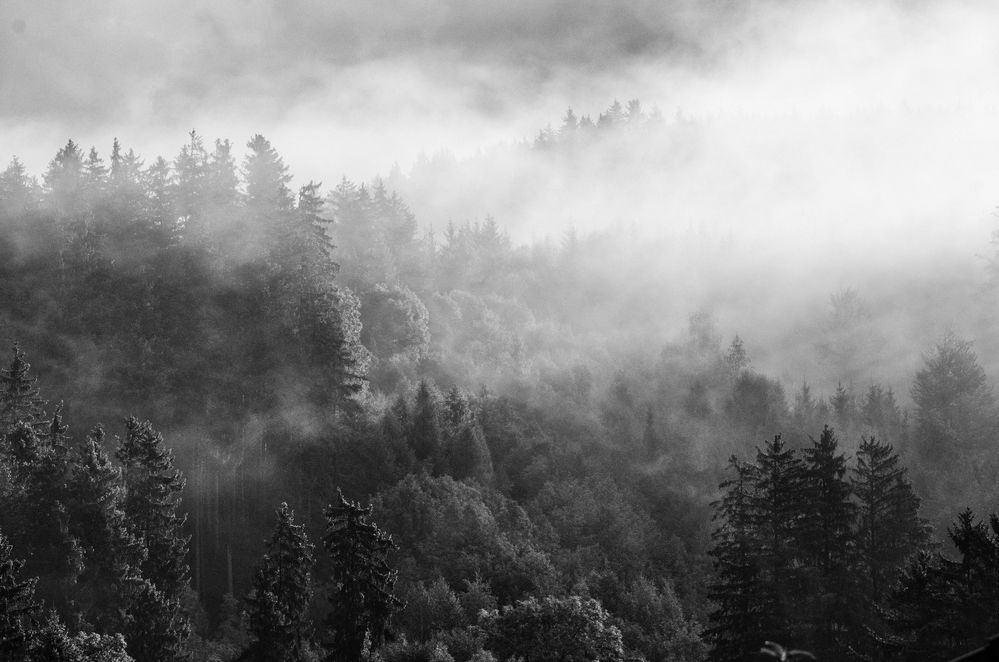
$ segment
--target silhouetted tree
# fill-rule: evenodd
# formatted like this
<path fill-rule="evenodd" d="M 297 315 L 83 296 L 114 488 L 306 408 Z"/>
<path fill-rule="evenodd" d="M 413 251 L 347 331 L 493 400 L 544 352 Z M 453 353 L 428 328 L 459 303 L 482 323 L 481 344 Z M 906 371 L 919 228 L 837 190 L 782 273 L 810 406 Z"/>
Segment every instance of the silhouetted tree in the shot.
<path fill-rule="evenodd" d="M 305 646 L 311 629 L 308 611 L 312 597 L 311 570 L 313 563 L 312 548 L 303 526 L 295 524 L 293 514 L 286 503 L 282 503 L 277 512 L 277 522 L 265 555 L 255 574 L 252 590 L 247 599 L 250 629 L 257 639 L 251 650 L 251 658 L 263 662 L 297 662 L 305 659 Z"/>
<path fill-rule="evenodd" d="M 338 491 L 338 502 L 329 506 L 325 512 L 327 527 L 322 543 L 332 562 L 329 589 L 330 612 L 326 622 L 329 632 L 326 658 L 332 662 L 357 662 L 367 641 L 374 647 L 381 643 L 390 616 L 402 604 L 393 592 L 397 573 L 388 566 L 387 557 L 394 546 L 390 537 L 371 521 L 372 506 L 362 507 L 357 503 L 346 499 Z"/>

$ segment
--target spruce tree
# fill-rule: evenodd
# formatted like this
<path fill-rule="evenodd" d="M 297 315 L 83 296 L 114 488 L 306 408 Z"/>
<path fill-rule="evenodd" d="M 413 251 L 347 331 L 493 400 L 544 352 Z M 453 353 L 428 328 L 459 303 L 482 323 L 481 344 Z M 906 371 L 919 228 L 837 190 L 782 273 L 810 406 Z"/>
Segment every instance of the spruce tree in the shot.
<path fill-rule="evenodd" d="M 143 566 L 143 574 L 168 595 L 176 597 L 187 584 L 189 570 L 186 560 L 188 540 L 183 534 L 185 517 L 180 512 L 181 495 L 185 482 L 179 471 L 175 469 L 172 452 L 166 448 L 161 434 L 155 431 L 149 422 L 130 417 L 126 420 L 126 433 L 115 454 L 123 466 L 126 490 L 124 505 L 125 514 L 137 533 L 145 541 L 149 556 Z"/>
<path fill-rule="evenodd" d="M 188 585 L 187 539 L 182 532 L 185 518 L 179 511 L 184 479 L 174 467 L 172 453 L 165 448 L 161 434 L 154 431 L 150 423 L 131 417 L 126 421 L 126 433 L 115 454 L 124 468 L 125 492 L 123 508 L 136 536 L 141 538 L 147 550 L 147 556 L 141 565 L 142 580 L 131 587 L 130 624 L 127 636 L 129 651 L 138 662 L 164 662 L 177 659 L 191 628 L 181 606 L 182 595 Z"/>
<path fill-rule="evenodd" d="M 311 570 L 313 563 L 312 547 L 303 526 L 295 524 L 293 514 L 286 503 L 282 503 L 277 512 L 277 522 L 266 553 L 255 574 L 252 591 L 246 600 L 251 631 L 257 639 L 251 650 L 250 658 L 264 662 L 296 662 L 305 659 L 305 647 L 310 629 L 308 611 L 312 597 Z"/>
<path fill-rule="evenodd" d="M 910 557 L 929 543 L 929 527 L 919 515 L 920 500 L 915 494 L 897 455 L 891 445 L 871 439 L 864 439 L 856 455 L 856 464 L 851 470 L 851 484 L 858 503 L 858 514 L 856 536 L 857 554 L 855 563 L 860 599 L 856 602 L 857 614 L 875 637 L 857 645 L 860 650 L 879 647 L 885 628 L 879 615 L 898 573 Z"/>
<path fill-rule="evenodd" d="M 944 659 L 957 651 L 970 649 L 983 644 L 985 637 L 999 630 L 999 517 L 993 514 L 988 523 L 978 521 L 969 508 L 960 513 L 948 533 L 960 557 L 954 560 L 943 554 L 921 554 L 910 560 L 891 596 L 890 607 L 886 612 L 895 637 L 894 641 L 905 660 Z"/>
<path fill-rule="evenodd" d="M 35 580 L 22 578 L 23 561 L 14 558 L 12 547 L 4 535 L 0 532 L 0 660 L 20 660 L 27 659 L 27 654 L 33 645 L 39 616 L 39 609 L 34 597 Z"/>
<path fill-rule="evenodd" d="M 410 418 L 410 426 L 408 435 L 409 443 L 418 462 L 422 463 L 427 467 L 433 467 L 440 458 L 442 445 L 442 435 L 438 403 L 434 393 L 426 381 L 421 381 L 418 388 L 413 409 Z"/>
<path fill-rule="evenodd" d="M 344 498 L 338 489 L 338 503 L 329 505 L 325 512 L 327 527 L 322 544 L 332 560 L 329 595 L 330 611 L 327 621 L 329 636 L 326 659 L 330 662 L 358 662 L 366 642 L 375 647 L 381 643 L 390 616 L 402 604 L 393 592 L 398 573 L 388 566 L 387 555 L 394 547 L 390 537 L 371 521 L 372 506 L 363 507 Z"/>
<path fill-rule="evenodd" d="M 799 647 L 806 647 L 821 658 L 832 658 L 847 645 L 847 633 L 853 623 L 855 590 L 853 586 L 852 560 L 854 547 L 853 529 L 857 508 L 852 499 L 852 489 L 846 477 L 847 467 L 845 456 L 838 452 L 838 444 L 832 429 L 825 426 L 818 441 L 812 440 L 812 445 L 804 450 L 804 478 L 803 511 L 800 534 L 803 564 L 807 571 L 804 612 L 813 630 L 809 641 L 798 642 Z"/>
<path fill-rule="evenodd" d="M 25 359 L 25 354 L 17 344 L 13 349 L 13 356 L 8 368 L 0 370 L 0 425 L 4 434 L 8 433 L 20 420 L 40 429 L 45 423 L 44 402 L 39 396 L 39 390 L 36 385 L 37 379 L 30 376 L 30 365 Z"/>
<path fill-rule="evenodd" d="M 756 463 L 757 470 L 755 490 L 749 495 L 749 514 L 751 523 L 757 531 L 757 562 L 760 566 L 761 580 L 757 589 L 761 598 L 760 632 L 765 632 L 770 639 L 798 646 L 798 642 L 807 636 L 807 626 L 801 622 L 800 600 L 804 589 L 804 574 L 800 562 L 802 517 L 804 509 L 804 467 L 794 450 L 786 447 L 779 434 L 757 450 Z"/>
<path fill-rule="evenodd" d="M 720 484 L 724 496 L 712 505 L 715 511 L 712 519 L 719 524 L 712 535 L 712 546 L 708 554 L 712 557 L 715 572 L 714 581 L 709 587 L 708 596 L 717 606 L 710 616 L 712 625 L 704 635 L 713 645 L 709 658 L 716 662 L 734 662 L 744 660 L 747 654 L 758 649 L 764 634 L 760 631 L 761 593 L 759 589 L 762 579 L 760 565 L 757 558 L 759 546 L 759 533 L 752 516 L 751 501 L 756 489 L 758 470 L 756 466 L 732 456 L 729 461 L 731 476 Z"/>
<path fill-rule="evenodd" d="M 493 475 L 493 466 L 489 450 L 481 428 L 477 422 L 471 422 L 461 426 L 450 438 L 447 451 L 447 465 L 448 473 L 457 480 L 473 479 L 486 486 L 491 482 Z"/>
<path fill-rule="evenodd" d="M 124 626 L 120 609 L 129 602 L 131 587 L 141 580 L 141 568 L 148 554 L 142 539 L 133 532 L 124 512 L 125 488 L 121 469 L 113 464 L 103 447 L 105 435 L 103 428 L 97 426 L 77 449 L 70 484 L 70 530 L 80 542 L 83 554 L 84 568 L 79 580 L 77 603 L 86 614 L 86 619 L 105 632 L 121 631 Z"/>

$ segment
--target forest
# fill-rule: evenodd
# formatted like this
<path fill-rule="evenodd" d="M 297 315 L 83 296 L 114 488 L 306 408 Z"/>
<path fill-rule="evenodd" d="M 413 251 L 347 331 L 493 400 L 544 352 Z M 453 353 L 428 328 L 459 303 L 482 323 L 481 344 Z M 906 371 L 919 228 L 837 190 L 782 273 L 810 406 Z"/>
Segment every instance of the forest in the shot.
<path fill-rule="evenodd" d="M 569 112 L 534 139 L 462 162 L 437 157 L 370 182 L 294 183 L 292 171 L 269 140 L 256 134 L 243 146 L 191 132 L 175 157 L 147 159 L 115 140 L 106 152 L 67 141 L 38 175 L 14 158 L 0 175 L 0 647 L 0 659 L 117 662 L 229 661 L 527 662 L 568 661 L 723 662 L 752 659 L 768 640 L 828 660 L 948 660 L 999 632 L 999 414 L 990 377 L 990 323 L 999 281 L 999 260 L 973 261 L 911 303 L 904 293 L 922 282 L 911 274 L 871 289 L 895 307 L 873 306 L 862 288 L 831 289 L 779 322 L 787 332 L 729 327 L 722 297 L 695 288 L 669 305 L 674 325 L 656 319 L 695 261 L 726 262 L 733 238 L 694 231 L 694 252 L 675 235 L 637 236 L 621 223 L 520 242 L 490 215 L 468 220 L 418 219 L 407 199 L 431 200 L 435 185 L 458 201 L 492 162 L 515 160 L 585 178 L 573 165 L 597 145 L 624 145 L 609 165 L 665 131 L 676 155 L 702 131 L 697 122 L 667 118 L 637 101 L 613 104 L 594 119 Z M 950 330 L 896 337 L 885 316 L 896 312 L 917 327 L 928 310 L 959 311 Z M 915 347 L 903 360 L 888 350 Z"/>

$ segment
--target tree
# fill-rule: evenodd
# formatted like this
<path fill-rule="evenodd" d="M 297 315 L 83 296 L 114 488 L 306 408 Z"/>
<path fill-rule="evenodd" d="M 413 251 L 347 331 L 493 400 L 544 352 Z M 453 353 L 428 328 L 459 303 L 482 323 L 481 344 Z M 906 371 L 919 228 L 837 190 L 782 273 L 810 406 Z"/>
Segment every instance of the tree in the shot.
<path fill-rule="evenodd" d="M 65 146 L 59 150 L 49 165 L 44 177 L 47 201 L 59 216 L 66 216 L 72 213 L 79 213 L 84 211 L 78 207 L 80 193 L 83 186 L 83 157 L 81 151 L 74 141 L 69 140 Z"/>
<path fill-rule="evenodd" d="M 787 417 L 787 405 L 784 390 L 780 383 L 750 370 L 743 370 L 736 379 L 732 389 L 732 394 L 726 405 L 726 411 L 732 420 L 743 427 L 747 433 L 754 435 L 763 434 L 770 430 L 779 429 Z"/>
<path fill-rule="evenodd" d="M 433 467 L 440 459 L 443 442 L 440 422 L 438 401 L 436 395 L 426 381 L 421 381 L 418 388 L 412 413 L 408 439 L 417 460 L 427 466 Z"/>
<path fill-rule="evenodd" d="M 188 539 L 182 533 L 186 517 L 180 513 L 181 494 L 186 481 L 174 466 L 173 453 L 165 447 L 162 435 L 154 430 L 149 422 L 130 417 L 125 421 L 126 435 L 120 441 L 116 456 L 123 466 L 126 491 L 124 506 L 125 514 L 145 543 L 149 554 L 142 573 L 169 596 L 178 596 L 187 583 L 189 569 L 186 562 Z"/>
<path fill-rule="evenodd" d="M 131 625 L 128 634 L 129 652 L 140 662 L 176 659 L 191 629 L 181 606 L 181 598 L 188 585 L 187 553 L 189 539 L 182 534 L 185 518 L 179 511 L 184 479 L 174 467 L 172 453 L 165 448 L 162 436 L 147 422 L 130 417 L 125 421 L 126 433 L 115 454 L 124 468 L 125 496 L 123 508 L 135 534 L 145 543 L 148 554 L 141 567 L 144 582 L 134 588 L 131 609 Z"/>
<path fill-rule="evenodd" d="M 447 463 L 450 475 L 459 480 L 468 479 L 473 479 L 484 485 L 491 481 L 493 473 L 492 461 L 481 427 L 475 422 L 463 424 L 450 438 L 447 451 Z"/>
<path fill-rule="evenodd" d="M 752 517 L 751 506 L 757 480 L 758 467 L 732 456 L 728 465 L 733 474 L 718 486 L 723 492 L 722 499 L 712 504 L 715 511 L 713 520 L 720 523 L 712 534 L 712 546 L 709 553 L 713 560 L 716 580 L 709 587 L 709 598 L 718 606 L 711 614 L 712 625 L 704 634 L 712 644 L 711 659 L 720 662 L 735 662 L 744 659 L 746 654 L 760 645 L 759 615 L 761 610 L 759 586 L 762 580 L 757 554 L 759 534 Z"/>
<path fill-rule="evenodd" d="M 910 560 L 891 594 L 888 618 L 906 661 L 949 657 L 953 651 L 984 643 L 983 638 L 999 629 L 999 518 L 994 513 L 987 524 L 978 520 L 969 508 L 959 514 L 947 532 L 960 557 L 955 560 L 943 554 L 921 554 Z"/>
<path fill-rule="evenodd" d="M 804 465 L 793 450 L 787 448 L 778 434 L 757 451 L 755 462 L 751 464 L 729 460 L 736 476 L 720 484 L 726 494 L 715 506 L 715 518 L 723 521 L 713 535 L 714 545 L 709 553 L 714 557 L 717 580 L 710 588 L 710 596 L 719 606 L 711 616 L 714 624 L 706 634 L 715 644 L 711 659 L 720 661 L 739 660 L 760 646 L 762 636 L 798 643 L 810 635 L 801 602 L 807 579 L 801 542 L 804 523 L 806 474 Z"/>
<path fill-rule="evenodd" d="M 641 575 L 625 586 L 612 610 L 623 636 L 623 642 L 627 650 L 633 650 L 651 660 L 668 660 L 678 662 L 700 662 L 706 658 L 707 647 L 701 636 L 699 623 L 685 614 L 670 581 L 654 582 Z"/>
<path fill-rule="evenodd" d="M 822 658 L 831 657 L 842 650 L 846 633 L 853 624 L 855 590 L 853 584 L 852 562 L 854 551 L 853 527 L 858 509 L 852 500 L 852 489 L 846 477 L 847 469 L 845 456 L 838 452 L 838 444 L 832 429 L 825 426 L 818 441 L 812 440 L 812 445 L 804 450 L 804 474 L 803 515 L 799 534 L 804 565 L 809 569 L 805 602 L 805 613 L 814 630 L 807 648 Z"/>
<path fill-rule="evenodd" d="M 864 439 L 857 453 L 855 466 L 851 470 L 851 484 L 858 503 L 858 518 L 856 534 L 857 554 L 856 567 L 861 599 L 858 605 L 863 620 L 872 631 L 884 630 L 876 611 L 887 599 L 896 574 L 912 555 L 929 543 L 929 527 L 919 515 L 920 500 L 914 493 L 906 471 L 891 445 L 881 443 L 872 438 Z"/>
<path fill-rule="evenodd" d="M 148 552 L 142 539 L 136 535 L 126 517 L 124 509 L 125 488 L 121 469 L 114 465 L 103 448 L 105 436 L 103 428 L 99 426 L 91 431 L 82 445 L 77 448 L 69 485 L 70 530 L 79 541 L 82 548 L 84 567 L 80 577 L 77 602 L 89 621 L 105 632 L 120 631 L 124 626 L 121 616 L 122 607 L 129 603 L 131 587 L 142 580 L 141 567 L 147 559 Z"/>
<path fill-rule="evenodd" d="M 45 403 L 39 396 L 39 390 L 36 385 L 37 380 L 29 376 L 31 366 L 25 359 L 25 354 L 16 344 L 13 349 L 13 356 L 9 367 L 0 371 L 0 424 L 4 433 L 9 433 L 15 424 L 22 421 L 37 428 L 45 424 L 44 407 Z"/>
<path fill-rule="evenodd" d="M 251 631 L 257 639 L 251 650 L 251 658 L 263 662 L 295 662 L 305 659 L 304 650 L 311 627 L 308 612 L 312 597 L 311 570 L 313 563 L 312 545 L 309 541 L 303 526 L 295 524 L 293 514 L 286 503 L 282 503 L 277 512 L 277 522 L 266 553 L 255 574 L 252 591 L 246 599 Z"/>
<path fill-rule="evenodd" d="M 3 534 L 0 534 L 0 658 L 7 660 L 26 659 L 36 633 L 39 610 L 34 598 L 35 579 L 22 579 L 21 571 L 25 562 L 14 559 L 11 545 Z"/>
<path fill-rule="evenodd" d="M 541 600 L 533 597 L 489 614 L 486 618 L 484 626 L 488 633 L 486 646 L 502 659 L 518 658 L 530 662 L 623 662 L 624 656 L 621 631 L 610 623 L 610 616 L 597 600 L 574 595 L 563 598 L 548 596 Z"/>
<path fill-rule="evenodd" d="M 992 390 L 970 342 L 961 340 L 952 334 L 947 334 L 926 357 L 924 367 L 917 372 L 912 388 L 912 396 L 915 406 L 912 442 L 922 471 L 916 477 L 921 491 L 931 504 L 962 503 L 979 508 L 988 506 L 996 496 L 999 479 L 999 467 L 991 452 L 997 423 L 997 413 Z M 929 514 L 932 521 L 942 528 L 950 515 L 935 506 Z"/>
<path fill-rule="evenodd" d="M 389 617 L 402 603 L 392 592 L 398 575 L 388 564 L 387 555 L 395 547 L 390 537 L 371 521 L 372 506 L 362 507 L 357 502 L 349 501 L 338 490 L 338 503 L 329 505 L 325 511 L 327 527 L 323 540 L 323 546 L 332 559 L 329 597 L 330 613 L 327 619 L 330 637 L 327 647 L 327 659 L 331 662 L 357 662 L 367 642 L 376 647 L 383 639 Z"/>
<path fill-rule="evenodd" d="M 781 436 L 777 435 L 756 452 L 755 490 L 749 494 L 749 515 L 751 525 L 756 529 L 761 580 L 757 590 L 761 595 L 760 632 L 766 632 L 768 637 L 788 642 L 797 642 L 807 635 L 802 629 L 799 598 L 803 593 L 803 574 L 800 562 L 801 549 L 802 517 L 804 510 L 804 466 L 793 449 L 786 448 Z"/>

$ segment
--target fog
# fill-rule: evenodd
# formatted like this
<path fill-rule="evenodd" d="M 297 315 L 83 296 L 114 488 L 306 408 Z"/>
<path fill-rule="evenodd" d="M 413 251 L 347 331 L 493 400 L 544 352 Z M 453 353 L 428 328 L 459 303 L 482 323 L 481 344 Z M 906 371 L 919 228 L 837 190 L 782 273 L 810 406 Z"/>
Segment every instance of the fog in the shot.
<path fill-rule="evenodd" d="M 655 293 L 639 337 L 678 334 L 691 310 L 713 311 L 724 334 L 746 336 L 759 364 L 791 379 L 822 371 L 787 349 L 826 314 L 830 295 L 854 287 L 884 321 L 879 333 L 919 338 L 890 371 L 902 379 L 930 340 L 950 327 L 981 340 L 982 329 L 962 314 L 964 300 L 951 299 L 952 309 L 918 304 L 916 293 L 956 281 L 973 289 L 983 271 L 998 193 L 999 44 L 991 34 L 998 12 L 989 2 L 627 2 L 347 2 L 232 0 L 195 8 L 182 3 L 1 0 L 0 13 L 0 154 L 19 156 L 37 174 L 67 137 L 107 153 L 114 136 L 143 155 L 172 157 L 192 126 L 205 136 L 243 141 L 255 132 L 265 133 L 291 167 L 298 183 L 320 179 L 330 188 L 344 176 L 361 183 L 390 175 L 426 230 L 493 215 L 516 242 L 559 242 L 570 226 L 585 234 L 609 231 L 633 237 L 646 249 L 622 258 L 618 276 L 636 289 L 621 300 Z M 557 130 L 567 107 L 594 120 L 613 102 L 634 99 L 663 116 L 657 125 L 601 136 L 566 158 L 550 158 L 526 147 L 547 124 Z"/>

